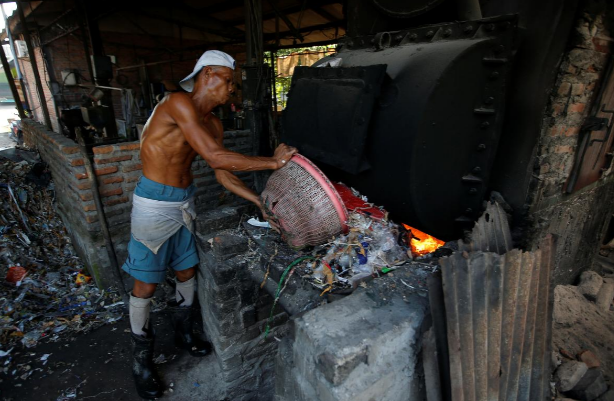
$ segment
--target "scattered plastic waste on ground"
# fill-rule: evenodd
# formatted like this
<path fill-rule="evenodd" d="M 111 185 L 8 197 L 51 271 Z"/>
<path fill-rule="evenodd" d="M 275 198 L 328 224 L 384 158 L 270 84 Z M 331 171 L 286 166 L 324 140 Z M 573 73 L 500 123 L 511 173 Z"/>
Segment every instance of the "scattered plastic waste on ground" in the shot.
<path fill-rule="evenodd" d="M 41 341 L 57 341 L 62 338 L 89 331 L 104 324 L 116 322 L 123 317 L 123 309 L 120 294 L 112 289 L 100 290 L 95 286 L 74 250 L 63 223 L 53 207 L 55 196 L 53 183 L 43 177 L 49 173 L 36 162 L 7 160 L 0 157 L 0 275 L 0 357 L 8 358 L 0 363 L 5 366 L 10 364 L 10 352 L 13 348 L 34 347 Z M 64 396 L 68 399 L 73 396 L 68 394 Z"/>

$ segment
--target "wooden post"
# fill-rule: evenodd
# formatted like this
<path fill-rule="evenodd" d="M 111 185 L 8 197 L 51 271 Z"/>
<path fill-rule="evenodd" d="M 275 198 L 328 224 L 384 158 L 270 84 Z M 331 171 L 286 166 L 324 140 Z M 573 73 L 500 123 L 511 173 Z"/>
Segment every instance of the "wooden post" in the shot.
<path fill-rule="evenodd" d="M 22 120 L 26 118 L 21 100 L 15 84 L 15 81 L 12 75 L 10 68 L 3 46 L 0 45 L 0 55 L 1 61 L 9 83 L 10 89 L 13 95 L 19 115 Z M 17 59 L 14 61 L 17 62 Z"/>
<path fill-rule="evenodd" d="M 45 124 L 50 131 L 52 127 L 45 97 L 36 60 L 36 57 L 31 42 L 31 38 L 27 26 L 27 24 L 22 5 L 22 1 L 16 2 L 20 20 L 23 27 L 24 38 L 26 43 L 30 60 L 33 70 L 36 85 L 39 98 L 43 112 L 45 121 Z"/>

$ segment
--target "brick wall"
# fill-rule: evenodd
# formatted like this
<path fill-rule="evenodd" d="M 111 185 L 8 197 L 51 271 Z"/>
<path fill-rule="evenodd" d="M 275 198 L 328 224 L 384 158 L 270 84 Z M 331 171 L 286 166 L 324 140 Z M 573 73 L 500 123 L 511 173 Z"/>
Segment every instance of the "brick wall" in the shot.
<path fill-rule="evenodd" d="M 96 207 L 94 203 L 91 185 L 85 170 L 83 157 L 76 143 L 60 134 L 48 130 L 42 125 L 31 120 L 23 120 L 24 139 L 26 144 L 39 150 L 44 161 L 49 164 L 56 190 L 58 209 L 68 229 L 78 252 L 95 276 L 99 285 L 108 285 L 114 280 L 100 228 Z M 127 255 L 126 247 L 130 236 L 130 218 L 132 194 L 142 171 L 140 156 L 140 144 L 136 142 L 128 142 L 119 144 L 93 147 L 94 161 L 93 167 L 98 180 L 99 192 L 120 265 Z M 197 187 L 196 196 L 197 211 L 201 213 L 215 208 L 245 204 L 245 201 L 224 190 L 215 179 L 213 171 L 202 158 L 197 157 L 193 165 L 194 182 Z M 226 132 L 224 144 L 228 149 L 245 154 L 251 154 L 251 133 L 247 131 Z M 253 182 L 251 173 L 238 174 L 250 187 Z"/>
<path fill-rule="evenodd" d="M 580 272 L 590 267 L 593 258 L 599 247 L 604 228 L 614 207 L 614 180 L 608 172 L 598 181 L 570 195 L 564 193 L 564 188 L 573 166 L 581 127 L 589 113 L 598 89 L 604 78 L 606 65 L 613 49 L 611 14 L 614 10 L 604 2 L 588 1 L 580 12 L 576 25 L 571 34 L 568 48 L 562 59 L 556 84 L 552 92 L 550 103 L 544 117 L 533 173 L 532 197 L 529 201 L 531 223 L 526 237 L 532 244 L 547 233 L 554 233 L 560 237 L 557 255 L 557 269 L 554 275 L 555 282 L 565 283 L 574 281 Z"/>
<path fill-rule="evenodd" d="M 199 301 L 205 329 L 215 350 L 215 354 L 221 369 L 221 384 L 226 391 L 225 397 L 234 401 L 263 400 L 273 399 L 275 356 L 277 352 L 277 344 L 276 337 L 282 337 L 287 330 L 286 323 L 288 316 L 278 305 L 273 313 L 270 333 L 265 340 L 264 333 L 268 317 L 273 305 L 273 298 L 260 288 L 258 284 L 251 279 L 250 272 L 253 255 L 250 261 L 249 239 L 235 230 L 218 232 L 211 239 L 211 246 L 207 246 L 206 237 L 201 236 L 200 263 L 197 276 Z"/>

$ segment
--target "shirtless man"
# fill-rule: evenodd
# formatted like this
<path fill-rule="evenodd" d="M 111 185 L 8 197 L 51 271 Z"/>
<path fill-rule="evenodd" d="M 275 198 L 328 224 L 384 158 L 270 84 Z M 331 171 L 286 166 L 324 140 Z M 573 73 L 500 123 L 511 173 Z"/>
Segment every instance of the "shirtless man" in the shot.
<path fill-rule="evenodd" d="M 250 157 L 224 149 L 222 123 L 211 112 L 214 108 L 227 102 L 233 92 L 233 71 L 236 63 L 228 54 L 218 51 L 207 51 L 199 59 L 192 73 L 179 83 L 188 93 L 171 93 L 158 104 L 144 129 L 141 142 L 141 156 L 144 171 L 135 189 L 132 216 L 132 235 L 128 247 L 128 257 L 122 268 L 135 279 L 130 301 L 130 319 L 134 352 L 133 374 L 138 393 L 142 398 L 151 399 L 162 396 L 162 385 L 156 374 L 152 360 L 154 334 L 149 322 L 150 300 L 159 282 L 163 281 L 167 267 L 172 267 L 176 276 L 176 297 L 172 310 L 177 343 L 195 356 L 206 356 L 210 351 L 210 345 L 193 335 L 190 317 L 195 285 L 195 267 L 199 261 L 193 234 L 193 220 L 195 216 L 193 205 L 194 186 L 192 182 L 191 164 L 198 153 L 214 170 L 218 182 L 231 192 L 256 204 L 262 209 L 258 196 L 230 171 L 274 170 L 282 168 L 297 150 L 282 144 L 276 149 L 273 157 Z"/>

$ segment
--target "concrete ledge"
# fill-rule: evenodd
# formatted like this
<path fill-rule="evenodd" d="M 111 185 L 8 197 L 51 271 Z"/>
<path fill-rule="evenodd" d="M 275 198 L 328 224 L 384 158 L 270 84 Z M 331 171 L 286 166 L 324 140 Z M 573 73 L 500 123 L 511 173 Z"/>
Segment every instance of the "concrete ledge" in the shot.
<path fill-rule="evenodd" d="M 294 321 L 294 340 L 291 347 L 287 343 L 279 350 L 278 363 L 288 363 L 292 365 L 277 368 L 276 401 L 288 401 L 314 399 L 329 401 L 408 400 L 421 400 L 424 396 L 418 357 L 421 345 L 421 325 L 427 313 L 427 301 L 416 294 L 406 300 L 394 295 L 387 303 L 376 302 L 368 290 L 359 290 L 350 296 L 308 312 Z"/>

